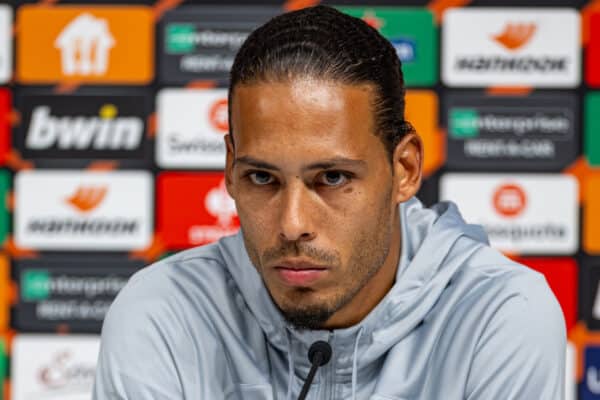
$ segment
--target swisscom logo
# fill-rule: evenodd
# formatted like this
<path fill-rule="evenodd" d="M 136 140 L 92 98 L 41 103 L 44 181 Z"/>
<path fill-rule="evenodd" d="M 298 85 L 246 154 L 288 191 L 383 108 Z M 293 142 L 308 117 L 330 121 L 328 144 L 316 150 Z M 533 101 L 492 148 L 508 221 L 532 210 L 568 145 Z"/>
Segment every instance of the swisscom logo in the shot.
<path fill-rule="evenodd" d="M 12 42 L 13 41 L 12 34 L 12 10 L 10 6 L 5 4 L 0 4 L 0 84 L 5 83 L 12 77 Z"/>
<path fill-rule="evenodd" d="M 14 216 L 15 241 L 20 247 L 44 250 L 130 250 L 143 248 L 149 244 L 152 234 L 152 180 L 149 172 L 141 171 L 113 172 L 84 172 L 61 170 L 35 170 L 19 172 L 15 179 L 16 206 Z"/>
<path fill-rule="evenodd" d="M 13 342 L 13 347 L 11 371 L 13 400 L 30 400 L 34 399 L 61 400 L 67 399 L 78 400 L 89 399 L 92 392 L 100 341 L 97 335 L 38 335 L 28 334 L 16 336 Z"/>
<path fill-rule="evenodd" d="M 224 168 L 226 151 L 224 137 L 229 131 L 228 120 L 227 89 L 165 89 L 159 92 L 157 99 L 158 117 L 158 129 L 156 143 L 156 152 L 157 164 L 163 168 L 185 168 L 218 169 Z"/>
<path fill-rule="evenodd" d="M 210 243 L 219 239 L 224 236 L 236 233 L 240 227 L 234 201 L 227 193 L 223 173 L 162 173 L 158 179 L 158 202 L 160 206 L 158 213 L 158 229 L 163 239 L 170 248 L 183 248 Z"/>
<path fill-rule="evenodd" d="M 96 159 L 143 160 L 147 154 L 146 123 L 148 112 L 148 99 L 143 92 L 129 93 L 116 91 L 109 95 L 87 94 L 54 95 L 46 94 L 25 94 L 18 97 L 18 102 L 22 115 L 22 122 L 15 138 L 15 144 L 25 158 L 61 160 L 66 159 Z"/>
<path fill-rule="evenodd" d="M 576 9 L 526 8 L 457 8 L 448 10 L 444 15 L 443 32 L 443 65 L 442 76 L 445 83 L 450 86 L 503 86 L 576 87 L 580 81 L 580 18 Z"/>
<path fill-rule="evenodd" d="M 514 174 L 510 175 L 494 174 L 445 174 L 440 181 L 440 199 L 455 201 L 467 222 L 483 225 L 493 246 L 510 253 L 523 254 L 571 254 L 577 251 L 579 243 L 578 212 L 578 183 L 572 176 L 545 174 Z"/>
<path fill-rule="evenodd" d="M 99 7 L 83 7 L 65 6 L 43 7 L 32 5 L 19 6 L 18 14 L 19 36 L 17 52 L 17 74 L 20 81 L 26 83 L 49 83 L 57 81 L 70 81 L 98 83 L 146 84 L 153 78 L 153 42 L 154 16 L 150 8 L 141 6 Z"/>

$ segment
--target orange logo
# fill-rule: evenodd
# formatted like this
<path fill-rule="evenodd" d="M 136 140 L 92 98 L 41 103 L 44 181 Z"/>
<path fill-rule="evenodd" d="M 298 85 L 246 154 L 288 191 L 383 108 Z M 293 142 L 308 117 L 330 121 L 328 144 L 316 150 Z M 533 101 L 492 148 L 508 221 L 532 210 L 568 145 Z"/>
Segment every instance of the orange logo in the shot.
<path fill-rule="evenodd" d="M 224 133 L 228 133 L 229 129 L 228 120 L 228 103 L 227 99 L 221 99 L 214 102 L 209 111 L 209 120 L 211 124 L 215 129 L 223 132 Z"/>
<path fill-rule="evenodd" d="M 74 207 L 79 211 L 83 213 L 89 212 L 97 207 L 102 201 L 105 197 L 107 192 L 107 188 L 105 186 L 95 187 L 80 186 L 72 196 L 66 199 L 67 203 Z"/>
<path fill-rule="evenodd" d="M 151 9 L 141 6 L 115 7 L 98 7 L 48 6 L 25 5 L 19 9 L 17 20 L 19 28 L 19 39 L 17 43 L 17 78 L 24 83 L 47 83 L 71 81 L 84 83 L 131 84 L 146 84 L 153 79 L 153 24 Z"/>
<path fill-rule="evenodd" d="M 585 178 L 584 189 L 584 213 L 583 236 L 583 247 L 589 254 L 600 255 L 600 224 L 597 222 L 600 221 L 600 174 L 595 174 L 595 173 Z"/>
<path fill-rule="evenodd" d="M 527 202 L 526 194 L 522 188 L 515 184 L 506 184 L 499 187 L 495 192 L 493 196 L 493 203 L 494 207 L 498 213 L 506 217 L 516 217 L 525 209 Z"/>
<path fill-rule="evenodd" d="M 516 50 L 526 44 L 531 39 L 537 28 L 535 24 L 531 23 L 526 23 L 516 24 L 508 23 L 500 34 L 491 37 L 509 50 Z"/>
<path fill-rule="evenodd" d="M 405 117 L 414 127 L 423 142 L 424 149 L 423 172 L 424 176 L 429 176 L 442 166 L 445 160 L 444 137 L 439 133 L 438 124 L 438 99 L 435 92 L 427 90 L 407 90 L 405 100 L 406 104 Z"/>

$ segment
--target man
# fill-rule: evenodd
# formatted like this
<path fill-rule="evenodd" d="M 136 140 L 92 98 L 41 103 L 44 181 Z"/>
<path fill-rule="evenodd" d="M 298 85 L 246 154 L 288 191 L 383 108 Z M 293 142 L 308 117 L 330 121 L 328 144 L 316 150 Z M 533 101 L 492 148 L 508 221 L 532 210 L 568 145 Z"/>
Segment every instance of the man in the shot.
<path fill-rule="evenodd" d="M 230 93 L 230 134 L 227 138 L 226 184 L 240 217 L 241 232 L 211 245 L 188 250 L 150 266 L 134 276 L 115 301 L 104 323 L 94 399 L 105 399 L 287 399 L 297 399 L 311 367 L 307 351 L 316 340 L 328 341 L 332 349 L 331 361 L 318 370 L 307 399 L 425 399 L 429 400 L 562 399 L 564 381 L 565 331 L 561 311 L 541 275 L 514 263 L 489 247 L 481 227 L 465 224 L 453 204 L 440 204 L 428 210 L 414 197 L 421 183 L 422 143 L 404 117 L 404 90 L 399 61 L 392 46 L 366 23 L 321 6 L 281 15 L 252 33 L 240 50 L 232 67 Z"/>

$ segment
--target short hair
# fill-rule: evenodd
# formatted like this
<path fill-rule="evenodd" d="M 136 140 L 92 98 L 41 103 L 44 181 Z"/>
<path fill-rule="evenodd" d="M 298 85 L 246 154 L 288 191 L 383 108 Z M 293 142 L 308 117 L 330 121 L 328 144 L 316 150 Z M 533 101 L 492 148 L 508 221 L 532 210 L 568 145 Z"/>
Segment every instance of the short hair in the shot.
<path fill-rule="evenodd" d="M 363 21 L 326 6 L 316 6 L 278 15 L 251 33 L 241 47 L 234 60 L 230 73 L 229 104 L 232 104 L 233 94 L 236 85 L 269 82 L 288 82 L 298 77 L 313 77 L 348 84 L 372 84 L 375 88 L 373 106 L 376 134 L 382 140 L 390 159 L 396 146 L 406 133 L 415 130 L 405 119 L 405 91 L 401 63 L 393 46 L 375 29 Z M 229 116 L 231 128 L 231 112 Z"/>

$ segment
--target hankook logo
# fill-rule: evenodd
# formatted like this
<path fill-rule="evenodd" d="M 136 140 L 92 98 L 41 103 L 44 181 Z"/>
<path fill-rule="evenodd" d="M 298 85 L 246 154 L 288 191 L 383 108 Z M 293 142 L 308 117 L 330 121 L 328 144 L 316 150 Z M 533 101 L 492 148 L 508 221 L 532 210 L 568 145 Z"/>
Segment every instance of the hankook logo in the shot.
<path fill-rule="evenodd" d="M 85 213 L 89 212 L 97 207 L 103 200 L 107 192 L 107 187 L 105 186 L 94 187 L 84 186 L 79 186 L 74 194 L 66 199 L 67 203 L 71 205 L 80 212 Z"/>
<path fill-rule="evenodd" d="M 580 75 L 580 17 L 575 9 L 529 8 L 484 8 L 470 7 L 449 9 L 444 15 L 443 32 L 444 45 L 443 49 L 442 78 L 450 86 L 522 85 L 541 87 L 573 87 L 579 85 Z M 559 31 L 555 26 L 562 26 Z"/>
<path fill-rule="evenodd" d="M 20 246 L 32 248 L 52 250 L 127 250 L 138 249 L 147 245 L 150 240 L 152 229 L 152 191 L 150 173 L 143 171 L 112 172 L 104 173 L 68 171 L 64 170 L 39 170 L 19 172 L 15 181 L 16 196 L 15 227 L 15 239 Z"/>
<path fill-rule="evenodd" d="M 508 23 L 505 28 L 500 34 L 492 36 L 493 39 L 506 48 L 513 51 L 518 49 L 525 45 L 532 37 L 536 30 L 536 25 L 532 23 L 515 23 L 517 24 Z"/>

